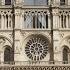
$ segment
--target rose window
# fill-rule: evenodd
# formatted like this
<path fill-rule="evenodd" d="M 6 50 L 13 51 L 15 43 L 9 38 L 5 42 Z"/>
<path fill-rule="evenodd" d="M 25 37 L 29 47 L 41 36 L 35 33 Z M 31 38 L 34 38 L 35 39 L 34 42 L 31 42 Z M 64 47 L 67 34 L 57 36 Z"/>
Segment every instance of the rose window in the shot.
<path fill-rule="evenodd" d="M 44 59 L 44 57 L 46 57 L 48 49 L 48 43 L 45 39 L 41 38 L 36 37 L 38 38 L 33 38 L 28 41 L 25 48 L 26 55 L 32 60 L 36 61 Z"/>

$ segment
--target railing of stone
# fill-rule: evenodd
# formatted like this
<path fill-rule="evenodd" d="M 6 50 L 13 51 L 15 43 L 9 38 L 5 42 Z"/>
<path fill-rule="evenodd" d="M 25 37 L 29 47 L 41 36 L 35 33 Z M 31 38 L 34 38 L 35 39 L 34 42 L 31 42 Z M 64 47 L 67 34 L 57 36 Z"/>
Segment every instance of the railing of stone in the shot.
<path fill-rule="evenodd" d="M 10 66 L 0 66 L 0 70 L 70 70 L 70 66 L 68 65 L 64 66 L 66 65 L 57 65 L 59 66 L 55 65 L 41 66 L 20 66 L 22 65 L 18 66 L 12 66 L 8 65 Z"/>
<path fill-rule="evenodd" d="M 66 61 L 53 61 L 55 62 L 51 61 L 18 61 L 12 62 L 8 61 L 10 62 L 0 62 L 0 65 L 3 65 L 1 66 L 6 65 L 19 65 L 23 66 L 21 65 L 26 66 L 39 66 L 52 65 L 70 65 L 70 62 Z"/>

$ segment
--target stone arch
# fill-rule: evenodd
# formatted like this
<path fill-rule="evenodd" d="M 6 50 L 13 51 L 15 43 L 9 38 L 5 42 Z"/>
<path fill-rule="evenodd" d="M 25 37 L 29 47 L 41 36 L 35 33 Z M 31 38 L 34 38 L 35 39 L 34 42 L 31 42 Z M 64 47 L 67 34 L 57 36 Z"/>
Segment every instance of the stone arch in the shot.
<path fill-rule="evenodd" d="M 13 49 L 8 45 L 5 46 L 4 55 L 4 63 L 8 63 L 8 64 L 14 61 L 14 58 Z"/>
<path fill-rule="evenodd" d="M 35 54 L 39 54 L 40 52 L 39 51 L 44 52 L 43 54 L 44 54 L 45 58 L 47 53 L 48 53 L 47 51 L 49 51 L 50 43 L 49 39 L 45 36 L 41 34 L 32 34 L 26 38 L 26 40 L 25 40 L 25 46 L 24 47 L 25 47 L 25 52 L 26 54 L 31 60 L 40 60 L 41 59 L 42 60 L 42 58 L 39 56 Z M 33 49 L 33 50 L 28 50 L 29 47 L 30 46 L 31 49 Z M 34 58 L 33 55 L 36 55 Z M 43 60 L 44 58 L 42 54 Z M 41 46 L 42 48 L 39 48 Z M 43 49 L 43 46 L 45 49 Z M 42 49 L 42 50 L 39 50 L 39 49 Z M 31 52 L 32 54 L 29 54 Z M 37 49 L 36 51 L 35 49 Z M 28 46 L 29 43 L 29 46 Z M 41 51 L 44 50 L 44 51 Z M 35 48 L 35 47 L 37 47 Z M 30 44 L 31 43 L 31 44 Z M 48 46 L 48 47 L 47 46 Z M 32 47 L 32 48 L 31 47 Z M 48 49 L 47 49 L 48 48 Z M 28 51 L 27 50 L 28 50 Z M 34 51 L 33 51 L 34 50 Z M 35 51 L 35 52 L 34 52 Z M 45 52 L 44 51 L 45 51 Z M 29 52 L 29 53 L 28 53 Z M 46 54 L 45 54 L 46 53 Z"/>
<path fill-rule="evenodd" d="M 0 38 L 4 38 L 9 41 L 12 46 L 12 41 L 8 38 L 6 36 L 0 35 Z"/>
<path fill-rule="evenodd" d="M 64 45 L 63 47 L 62 54 L 62 59 L 64 64 L 67 64 L 68 62 L 68 55 L 70 51 L 70 50 L 68 46 Z"/>
<path fill-rule="evenodd" d="M 70 48 L 70 35 L 68 35 L 64 36 L 64 37 L 60 42 L 60 46 L 59 44 L 60 48 L 61 52 L 63 49 L 64 44 L 65 45 L 68 46 L 69 50 Z"/>
<path fill-rule="evenodd" d="M 32 34 L 28 34 L 26 38 L 24 40 L 26 43 L 29 39 L 30 38 L 34 35 L 39 35 L 44 36 L 48 41 L 50 45 L 51 42 L 50 37 L 47 37 L 49 36 L 44 34 L 38 33 L 34 33 Z M 47 34 L 48 34 L 48 33 L 47 32 Z"/>
<path fill-rule="evenodd" d="M 8 47 L 12 48 L 12 41 L 8 38 L 6 36 L 0 35 L 0 52 L 1 56 L 0 61 L 3 61 L 4 63 L 4 53 L 7 46 L 10 46 Z"/>

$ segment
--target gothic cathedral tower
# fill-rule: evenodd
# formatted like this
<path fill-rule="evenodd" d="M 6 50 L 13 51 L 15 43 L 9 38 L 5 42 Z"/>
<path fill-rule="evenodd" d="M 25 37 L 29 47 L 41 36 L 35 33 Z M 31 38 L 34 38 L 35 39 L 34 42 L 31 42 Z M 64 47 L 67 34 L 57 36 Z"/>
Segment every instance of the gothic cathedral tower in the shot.
<path fill-rule="evenodd" d="M 0 60 L 1 64 L 12 64 L 14 63 L 16 65 L 27 65 L 32 64 L 43 65 L 55 63 L 56 64 L 69 64 L 70 62 L 70 0 L 53 0 L 55 1 L 49 0 L 0 0 Z M 13 33 L 13 24 L 15 24 L 14 33 L 14 34 Z M 14 18 L 13 20 L 13 15 L 14 13 Z M 13 35 L 14 35 L 14 40 L 13 39 Z M 14 50 L 14 54 L 12 53 Z M 15 47 L 14 48 L 14 49 L 11 48 Z M 13 45 L 14 42 L 14 47 Z M 13 13 L 12 12 L 13 9 Z"/>

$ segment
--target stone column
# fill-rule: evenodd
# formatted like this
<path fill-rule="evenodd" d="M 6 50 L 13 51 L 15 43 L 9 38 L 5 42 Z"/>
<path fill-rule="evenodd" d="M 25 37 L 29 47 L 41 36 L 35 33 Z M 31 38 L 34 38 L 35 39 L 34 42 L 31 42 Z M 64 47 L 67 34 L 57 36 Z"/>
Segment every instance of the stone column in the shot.
<path fill-rule="evenodd" d="M 70 65 L 70 51 L 68 54 L 68 62 Z"/>
<path fill-rule="evenodd" d="M 58 20 L 57 18 L 58 22 L 58 29 L 60 27 L 60 23 L 59 14 L 58 16 Z"/>
<path fill-rule="evenodd" d="M 56 16 L 57 15 L 53 14 L 53 28 L 56 29 L 56 22 L 57 24 L 56 20 Z"/>
<path fill-rule="evenodd" d="M 50 14 L 48 14 L 48 26 L 49 30 L 51 27 L 50 18 Z"/>
<path fill-rule="evenodd" d="M 4 14 L 4 28 L 7 29 L 7 21 L 6 14 Z"/>
<path fill-rule="evenodd" d="M 19 28 L 20 30 L 20 16 L 19 18 L 20 15 L 17 11 L 15 14 L 15 28 L 18 29 Z"/>
<path fill-rule="evenodd" d="M 70 15 L 69 13 L 69 19 L 68 26 L 70 29 Z"/>
<path fill-rule="evenodd" d="M 11 28 L 13 28 L 13 24 L 12 19 L 13 15 L 11 13 Z"/>
<path fill-rule="evenodd" d="M 66 15 L 66 28 L 70 27 L 68 25 L 68 15 Z"/>
<path fill-rule="evenodd" d="M 65 0 L 68 1 L 68 5 L 70 5 L 70 0 Z"/>
<path fill-rule="evenodd" d="M 37 13 L 35 13 L 35 28 L 37 28 Z"/>
<path fill-rule="evenodd" d="M 61 17 L 61 15 L 59 15 L 59 28 L 62 28 Z"/>
<path fill-rule="evenodd" d="M 16 0 L 16 4 L 18 5 L 22 3 L 22 0 Z M 23 1 L 24 3 L 24 0 Z"/>
<path fill-rule="evenodd" d="M 8 29 L 10 29 L 10 15 L 8 13 Z"/>
<path fill-rule="evenodd" d="M 65 23 L 64 25 L 65 22 L 64 21 L 65 15 L 63 15 L 63 23 L 62 24 L 64 29 L 65 27 Z"/>
<path fill-rule="evenodd" d="M 1 0 L 2 5 L 5 5 L 5 0 Z"/>
<path fill-rule="evenodd" d="M 4 17 L 2 13 L 1 16 L 1 29 L 4 29 Z"/>
<path fill-rule="evenodd" d="M 33 27 L 33 21 L 32 12 L 31 15 L 31 30 Z M 37 15 L 37 17 L 38 17 L 38 16 Z"/>
<path fill-rule="evenodd" d="M 38 13 L 38 28 L 40 28 L 42 27 L 42 16 L 41 13 Z M 40 27 L 40 26 L 41 26 L 41 27 Z"/>
<path fill-rule="evenodd" d="M 12 21 L 11 15 L 9 15 L 9 26 L 11 30 L 12 28 L 12 24 L 11 19 Z"/>
<path fill-rule="evenodd" d="M 26 12 L 25 14 L 23 10 L 22 17 L 22 21 L 21 28 L 24 29 L 25 29 L 26 25 L 25 27 L 26 21 L 26 15 L 27 17 Z"/>
<path fill-rule="evenodd" d="M 1 55 L 1 61 L 3 65 L 4 59 L 4 54 L 2 50 Z"/>
<path fill-rule="evenodd" d="M 42 28 L 45 29 L 46 29 L 46 14 L 42 14 Z"/>
<path fill-rule="evenodd" d="M 0 17 L 0 30 L 2 26 L 1 21 L 1 14 Z"/>
<path fill-rule="evenodd" d="M 55 14 L 55 24 L 56 22 L 55 26 L 56 25 L 55 27 L 57 30 L 58 26 L 58 16 L 59 15 Z"/>

